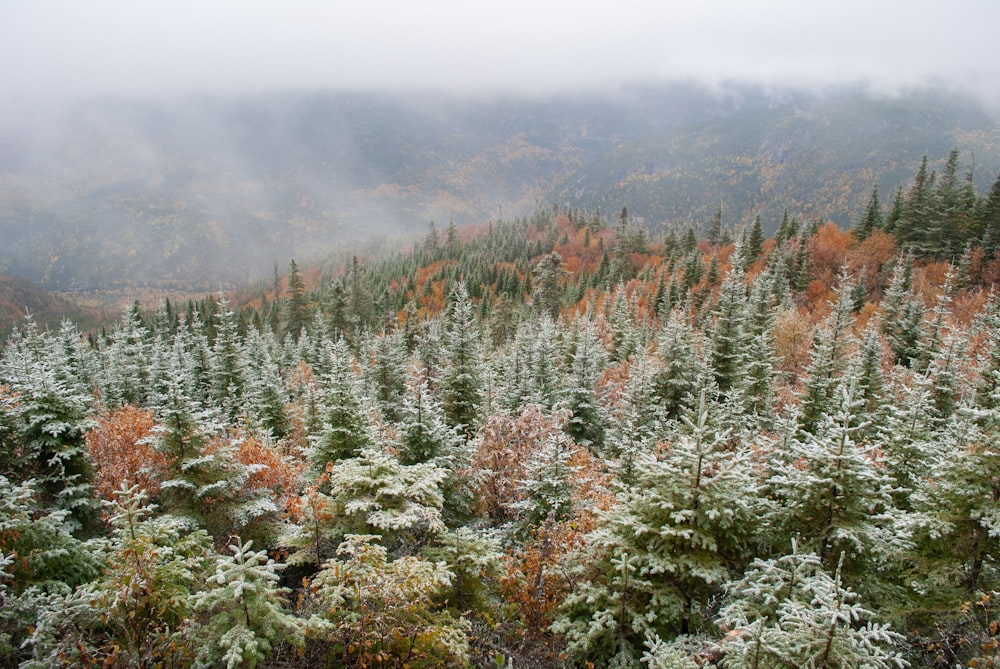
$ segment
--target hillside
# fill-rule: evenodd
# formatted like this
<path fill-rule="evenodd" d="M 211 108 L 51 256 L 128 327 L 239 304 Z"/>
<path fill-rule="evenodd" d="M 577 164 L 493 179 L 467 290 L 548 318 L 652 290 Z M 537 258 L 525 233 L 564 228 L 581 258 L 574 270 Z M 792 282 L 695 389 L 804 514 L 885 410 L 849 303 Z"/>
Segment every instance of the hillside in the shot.
<path fill-rule="evenodd" d="M 70 319 L 87 328 L 93 321 L 93 317 L 77 304 L 52 294 L 32 282 L 10 275 L 0 274 L 0 339 L 5 339 L 10 332 L 24 323 L 26 314 L 30 314 L 33 320 L 40 325 L 56 328 L 62 319 Z"/>
<path fill-rule="evenodd" d="M 995 616 L 1000 574 L 998 475 L 1000 416 L 1000 305 L 990 287 L 1000 282 L 1000 180 L 954 207 L 953 189 L 909 190 L 901 217 L 875 215 L 871 226 L 852 231 L 788 221 L 773 239 L 754 226 L 743 243 L 696 237 L 692 231 L 651 240 L 627 215 L 607 226 L 599 215 L 552 207 L 482 226 L 428 230 L 419 243 L 319 267 L 294 264 L 266 288 L 144 310 L 132 305 L 113 328 L 86 341 L 69 325 L 56 334 L 26 326 L 0 354 L 0 658 L 2 666 L 254 666 L 277 669 L 316 667 L 694 667 L 831 666 L 814 658 L 836 653 L 836 666 L 887 669 L 992 666 L 1000 657 Z M 972 248 L 954 268 L 939 260 L 938 235 L 912 235 L 914 225 L 941 217 L 954 246 Z"/>
<path fill-rule="evenodd" d="M 857 97 L 805 100 L 621 141 L 575 172 L 555 191 L 554 202 L 615 211 L 624 204 L 651 223 L 693 224 L 701 230 L 721 204 L 728 224 L 747 224 L 757 213 L 772 232 L 785 211 L 805 219 L 821 218 L 845 227 L 857 222 L 862 213 L 866 195 L 876 183 L 886 199 L 901 185 L 908 185 L 923 155 L 929 156 L 931 168 L 939 168 L 953 147 L 975 160 L 974 179 L 984 191 L 1000 172 L 1000 127 L 996 118 L 961 100 L 948 100 L 930 95 L 903 99 L 876 99 Z"/>
<path fill-rule="evenodd" d="M 540 202 L 616 212 L 624 203 L 645 225 L 703 224 L 720 203 L 728 224 L 741 225 L 760 212 L 771 230 L 785 208 L 805 219 L 818 215 L 845 224 L 853 221 L 875 181 L 886 195 L 911 176 L 924 153 L 936 167 L 954 146 L 974 157 L 981 189 L 1000 170 L 1000 147 L 996 119 L 968 104 L 931 94 L 881 101 L 843 92 L 837 99 L 745 88 L 722 92 L 677 85 L 577 97 L 475 99 L 442 96 L 308 93 L 163 102 L 104 100 L 28 121 L 0 123 L 0 269 L 55 289 L 134 289 L 213 290 L 264 277 L 290 257 L 318 257 L 334 247 L 380 236 L 425 230 L 428 222 L 482 223 L 508 215 L 529 214 Z"/>

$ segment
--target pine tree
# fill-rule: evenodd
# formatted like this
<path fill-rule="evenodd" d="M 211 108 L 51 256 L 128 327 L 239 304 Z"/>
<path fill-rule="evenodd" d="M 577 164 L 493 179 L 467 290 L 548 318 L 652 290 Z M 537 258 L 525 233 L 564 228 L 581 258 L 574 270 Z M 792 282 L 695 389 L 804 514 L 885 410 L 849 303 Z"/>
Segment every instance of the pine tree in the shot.
<path fill-rule="evenodd" d="M 369 421 L 364 411 L 364 406 L 358 380 L 353 369 L 353 361 L 344 339 L 329 346 L 326 352 L 329 371 L 323 378 L 320 409 L 322 424 L 321 433 L 311 436 L 310 462 L 313 476 L 318 477 L 324 473 L 330 463 L 357 456 L 361 451 L 372 443 Z"/>
<path fill-rule="evenodd" d="M 12 470 L 22 479 L 34 478 L 45 505 L 68 512 L 75 530 L 87 533 L 97 530 L 98 505 L 93 492 L 93 464 L 85 444 L 86 433 L 94 424 L 87 415 L 91 400 L 77 379 L 70 376 L 72 369 L 58 342 L 39 334 L 30 320 L 24 330 L 13 337 L 6 347 L 0 370 L 0 381 L 9 387 L 10 393 L 2 396 L 4 413 L 9 417 L 15 443 L 4 446 L 15 454 Z"/>
<path fill-rule="evenodd" d="M 718 244 L 719 242 L 722 230 L 722 204 L 718 205 L 714 214 L 709 224 L 706 234 L 706 238 L 709 243 L 714 246 Z"/>
<path fill-rule="evenodd" d="M 874 613 L 862 607 L 857 594 L 843 584 L 839 566 L 831 576 L 815 553 L 797 553 L 794 542 L 792 553 L 775 559 L 755 560 L 746 574 L 728 587 L 728 602 L 720 612 L 719 620 L 723 629 L 735 630 L 721 644 L 722 666 L 734 669 L 758 669 L 764 667 L 868 667 L 872 669 L 901 669 L 908 664 L 897 649 L 903 636 L 890 630 L 888 625 L 873 622 Z"/>
<path fill-rule="evenodd" d="M 976 224 L 980 243 L 986 258 L 993 258 L 996 250 L 1000 244 L 1000 174 L 998 174 L 979 210 Z"/>
<path fill-rule="evenodd" d="M 560 284 L 564 273 L 562 267 L 562 258 L 558 253 L 552 252 L 541 259 L 535 267 L 532 295 L 532 307 L 536 314 L 547 315 L 554 321 L 558 319 L 562 300 L 562 291 Z"/>
<path fill-rule="evenodd" d="M 875 231 L 883 227 L 883 217 L 879 200 L 878 191 L 878 184 L 876 183 L 873 187 L 865 212 L 860 220 L 853 230 L 855 236 L 858 241 L 863 241 Z"/>
<path fill-rule="evenodd" d="M 216 336 L 212 351 L 210 374 L 212 396 L 217 406 L 221 408 L 225 417 L 231 421 L 235 420 L 242 410 L 242 402 L 246 384 L 242 346 L 237 328 L 236 316 L 229 306 L 229 302 L 224 294 L 220 294 L 217 303 Z"/>
<path fill-rule="evenodd" d="M 204 531 L 192 531 L 172 516 L 153 516 L 153 507 L 147 504 L 144 493 L 135 486 L 123 486 L 117 490 L 111 518 L 112 532 L 105 548 L 110 568 L 78 589 L 62 607 L 62 615 L 53 616 L 35 637 L 35 659 L 62 663 L 73 657 L 83 665 L 86 657 L 76 657 L 83 637 L 94 646 L 92 656 L 105 656 L 117 666 L 148 666 L 156 664 L 190 664 L 205 639 L 199 637 L 194 619 L 194 593 L 201 588 L 208 573 L 208 557 L 211 551 L 210 539 Z"/>
<path fill-rule="evenodd" d="M 237 535 L 229 546 L 232 556 L 222 555 L 217 558 L 214 573 L 208 579 L 208 588 L 198 593 L 194 600 L 196 610 L 207 618 L 198 633 L 201 643 L 197 661 L 201 666 L 224 666 L 230 669 L 247 666 L 253 667 L 273 654 L 276 644 L 283 642 L 301 646 L 304 642 L 304 629 L 301 621 L 287 611 L 282 602 L 287 590 L 279 586 L 279 570 L 283 567 L 267 556 L 267 551 L 251 551 L 252 541 L 243 542 Z"/>
<path fill-rule="evenodd" d="M 743 273 L 735 264 L 726 277 L 720 290 L 718 301 L 712 311 L 713 323 L 710 336 L 710 359 L 716 382 L 720 391 L 726 393 L 741 385 L 746 380 L 747 358 L 750 351 L 746 320 L 747 293 L 743 281 Z"/>
<path fill-rule="evenodd" d="M 707 366 L 701 356 L 699 338 L 685 321 L 683 313 L 679 310 L 673 310 L 665 323 L 658 340 L 657 355 L 659 366 L 653 377 L 653 394 L 663 413 L 663 417 L 669 420 L 676 420 L 695 405 L 700 378 L 703 378 L 707 370 Z"/>
<path fill-rule="evenodd" d="M 149 381 L 149 371 L 147 367 L 149 359 L 149 333 L 142 321 L 137 302 L 132 304 L 124 313 L 121 322 L 112 330 L 111 341 L 102 357 L 105 362 L 102 378 L 104 402 L 109 405 L 126 404 L 141 404 L 145 399 Z"/>
<path fill-rule="evenodd" d="M 547 521 L 556 522 L 567 520 L 571 516 L 575 468 L 571 463 L 573 448 L 563 432 L 550 433 L 543 443 L 531 456 L 525 466 L 525 478 L 517 482 L 520 499 L 511 506 L 519 515 L 518 529 L 520 536 L 526 536 Z"/>
<path fill-rule="evenodd" d="M 304 284 L 297 264 L 293 258 L 289 263 L 289 273 L 285 299 L 282 311 L 282 332 L 284 337 L 291 337 L 293 341 L 298 341 L 303 329 L 307 327 L 309 319 L 309 307 Z"/>
<path fill-rule="evenodd" d="M 453 577 L 446 565 L 411 556 L 391 560 L 386 549 L 377 543 L 378 535 L 348 535 L 337 550 L 338 559 L 329 561 L 313 581 L 311 606 L 315 613 L 309 633 L 331 643 L 337 653 L 328 660 L 345 667 L 394 666 L 466 666 L 469 662 L 469 642 L 463 625 L 437 604 L 443 594 L 450 589 Z"/>
<path fill-rule="evenodd" d="M 761 256 L 765 239 L 762 227 L 760 216 L 758 214 L 754 219 L 747 241 L 745 256 L 746 265 L 743 269 L 745 270 Z"/>
<path fill-rule="evenodd" d="M 714 433 L 704 398 L 696 422 L 686 422 L 691 434 L 679 435 L 659 459 L 650 454 L 641 456 L 636 471 L 636 484 L 620 489 L 617 505 L 603 516 L 601 526 L 587 537 L 573 591 L 566 600 L 552 630 L 567 636 L 566 661 L 580 665 L 589 661 L 602 666 L 622 666 L 630 658 L 637 659 L 647 637 L 671 638 L 710 627 L 708 606 L 743 560 L 749 523 L 756 514 L 756 486 L 747 447 L 731 450 L 727 432 Z"/>
<path fill-rule="evenodd" d="M 398 548 L 419 545 L 445 529 L 442 514 L 443 502 L 442 485 L 449 473 L 432 462 L 403 465 L 392 455 L 373 447 L 363 450 L 358 457 L 342 460 L 328 470 L 330 497 L 333 501 L 333 509 L 343 533 L 379 533 L 385 546 Z"/>
<path fill-rule="evenodd" d="M 576 328 L 573 338 L 573 351 L 570 366 L 570 381 L 565 391 L 565 403 L 571 414 L 565 428 L 566 433 L 578 444 L 598 452 L 603 450 L 605 439 L 605 427 L 607 420 L 604 409 L 597 396 L 595 386 L 606 364 L 607 355 L 590 321 L 582 321 Z"/>
<path fill-rule="evenodd" d="M 804 432 L 813 433 L 823 423 L 823 416 L 829 413 L 837 399 L 834 392 L 844 367 L 844 355 L 850 340 L 850 330 L 853 322 L 851 296 L 851 285 L 842 274 L 836 303 L 831 304 L 832 309 L 830 314 L 815 334 L 811 361 L 806 373 L 805 393 L 801 405 L 801 428 Z"/>
<path fill-rule="evenodd" d="M 471 302 L 463 285 L 459 285 L 449 298 L 449 310 L 444 324 L 443 351 L 445 366 L 441 381 L 442 402 L 447 422 L 451 427 L 462 430 L 470 436 L 479 425 L 479 411 L 482 401 L 479 333 Z"/>
<path fill-rule="evenodd" d="M 845 577 L 854 582 L 869 577 L 885 552 L 889 551 L 893 529 L 892 480 L 878 464 L 876 446 L 856 441 L 855 436 L 860 430 L 858 415 L 861 403 L 855 398 L 856 378 L 848 378 L 836 389 L 835 403 L 824 416 L 814 432 L 788 439 L 779 457 L 771 461 L 773 472 L 768 482 L 771 496 L 778 502 L 772 526 L 780 529 L 779 542 L 795 537 L 804 549 L 817 553 L 827 568 L 832 570 L 842 554 L 846 556 Z"/>
<path fill-rule="evenodd" d="M 365 367 L 371 389 L 371 394 L 385 421 L 394 422 L 400 419 L 406 376 L 406 370 L 408 359 L 401 334 L 396 332 L 375 338 L 371 353 L 373 360 L 372 364 Z"/>

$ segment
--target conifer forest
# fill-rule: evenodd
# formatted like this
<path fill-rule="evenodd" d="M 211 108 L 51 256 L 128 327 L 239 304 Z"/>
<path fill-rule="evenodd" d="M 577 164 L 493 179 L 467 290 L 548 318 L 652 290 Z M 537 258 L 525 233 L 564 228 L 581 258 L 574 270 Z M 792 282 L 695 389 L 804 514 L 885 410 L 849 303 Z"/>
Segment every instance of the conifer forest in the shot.
<path fill-rule="evenodd" d="M 937 171 L 924 162 L 907 187 L 886 194 L 873 189 L 862 215 L 847 229 L 816 219 L 729 221 L 721 205 L 709 219 L 652 233 L 628 212 L 541 206 L 532 214 L 470 226 L 435 226 L 392 249 L 276 268 L 273 280 L 200 299 L 134 303 L 108 328 L 44 327 L 30 319 L 7 339 L 0 360 L 0 667 L 570 667 L 678 669 L 993 667 L 1000 663 L 1000 294 L 1000 179 L 981 193 L 956 149 Z"/>

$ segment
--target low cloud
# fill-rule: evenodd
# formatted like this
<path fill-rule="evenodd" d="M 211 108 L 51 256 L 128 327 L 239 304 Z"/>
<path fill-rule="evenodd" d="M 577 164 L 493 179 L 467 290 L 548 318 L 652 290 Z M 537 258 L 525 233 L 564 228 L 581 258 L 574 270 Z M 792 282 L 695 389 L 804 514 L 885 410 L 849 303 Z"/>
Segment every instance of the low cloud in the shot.
<path fill-rule="evenodd" d="M 578 89 L 603 89 L 650 79 L 691 79 L 708 82 L 735 81 L 781 85 L 827 86 L 861 82 L 882 89 L 945 82 L 985 95 L 1000 88 L 1000 61 L 995 56 L 995 27 L 1000 24 L 1000 4 L 987 0 L 937 2 L 845 0 L 829 2 L 714 0 L 700 3 L 646 0 L 530 2 L 526 0 L 476 3 L 454 0 L 346 2 L 310 0 L 141 3 L 118 0 L 70 3 L 53 0 L 35 0 L 29 3 L 5 3 L 0 10 L 0 85 L 9 104 L 30 104 L 37 99 L 73 96 L 170 96 L 182 93 L 248 93 L 282 89 L 439 89 L 451 92 L 510 92 L 538 94 Z"/>

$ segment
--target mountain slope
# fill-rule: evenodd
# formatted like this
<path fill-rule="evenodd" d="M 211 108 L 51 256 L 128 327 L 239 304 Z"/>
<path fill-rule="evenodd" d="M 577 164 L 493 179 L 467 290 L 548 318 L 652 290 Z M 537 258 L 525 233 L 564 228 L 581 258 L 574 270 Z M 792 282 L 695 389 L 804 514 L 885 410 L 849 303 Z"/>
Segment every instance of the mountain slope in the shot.
<path fill-rule="evenodd" d="M 318 256 L 343 243 L 427 228 L 428 221 L 466 223 L 531 212 L 540 202 L 616 211 L 623 205 L 647 224 L 702 224 L 721 202 L 729 224 L 739 224 L 762 212 L 771 228 L 784 208 L 801 216 L 824 216 L 846 225 L 856 217 L 874 181 L 880 182 L 884 198 L 913 173 L 921 154 L 942 161 L 950 148 L 960 147 L 966 160 L 974 148 L 981 190 L 1000 169 L 1000 146 L 996 120 L 966 104 L 932 95 L 880 102 L 857 95 L 818 99 L 798 93 L 739 89 L 711 91 L 687 84 L 613 94 L 543 99 L 460 99 L 447 96 L 301 93 L 234 99 L 196 99 L 170 102 L 102 101 L 30 121 L 0 123 L 0 269 L 57 289 L 162 288 L 177 290 L 214 290 L 265 276 L 292 257 Z"/>
<path fill-rule="evenodd" d="M 768 109 L 620 143 L 577 172 L 557 189 L 553 199 L 567 205 L 616 209 L 626 203 L 632 213 L 645 217 L 648 222 L 704 225 L 721 204 L 728 224 L 744 224 L 760 213 L 766 228 L 773 230 L 785 210 L 804 218 L 820 217 L 846 227 L 858 219 L 873 185 L 878 183 L 884 203 L 889 203 L 895 190 L 912 178 L 923 155 L 929 156 L 932 167 L 940 166 L 952 148 L 960 149 L 964 161 L 976 160 L 974 178 L 981 191 L 986 191 L 1000 169 L 1000 128 L 995 119 L 973 107 L 932 97 L 890 100 L 855 97 L 805 101 L 775 109 Z"/>

